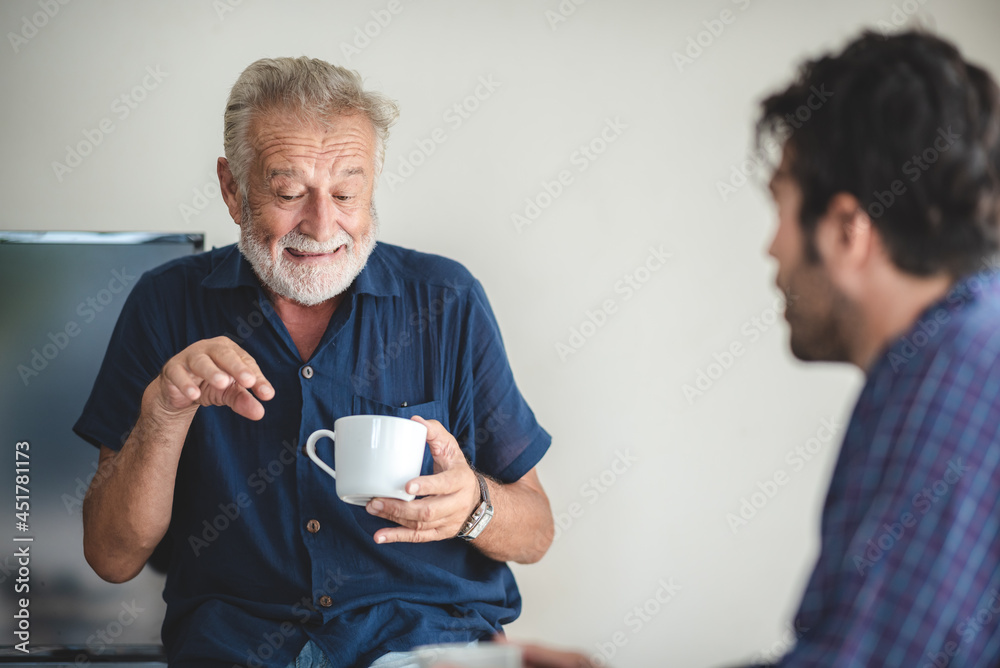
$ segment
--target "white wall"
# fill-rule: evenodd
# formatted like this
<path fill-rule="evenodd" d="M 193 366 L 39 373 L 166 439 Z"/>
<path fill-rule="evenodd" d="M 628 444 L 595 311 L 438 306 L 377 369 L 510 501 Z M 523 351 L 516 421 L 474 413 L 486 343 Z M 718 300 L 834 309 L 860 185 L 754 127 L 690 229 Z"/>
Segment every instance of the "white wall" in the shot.
<path fill-rule="evenodd" d="M 774 267 L 765 254 L 774 214 L 760 185 L 751 182 L 723 200 L 716 188 L 749 153 L 751 125 L 760 96 L 785 83 L 802 57 L 840 46 L 860 29 L 920 5 L 920 20 L 958 42 L 968 56 L 1000 74 L 1000 6 L 993 0 L 847 0 L 821 3 L 790 0 L 718 0 L 703 2 L 632 0 L 464 2 L 399 0 L 401 11 L 349 60 L 342 50 L 390 4 L 385 0 L 345 3 L 298 1 L 69 2 L 25 41 L 11 39 L 40 9 L 39 0 L 9 0 L 0 5 L 0 74 L 5 88 L 0 133 L 0 227 L 7 229 L 140 230 L 207 233 L 210 246 L 233 242 L 237 233 L 213 187 L 224 100 L 239 71 L 258 57 L 307 54 L 358 69 L 372 86 L 398 99 L 403 113 L 390 142 L 385 170 L 398 175 L 401 160 L 440 127 L 448 138 L 402 183 L 388 183 L 385 173 L 377 196 L 385 240 L 460 259 L 483 281 L 498 316 L 518 382 L 555 442 L 540 468 L 555 511 L 567 527 L 541 564 L 517 568 L 525 609 L 509 635 L 595 651 L 603 644 L 625 640 L 612 663 L 622 667 L 718 665 L 759 654 L 782 642 L 817 549 L 818 516 L 841 434 L 796 471 L 785 455 L 819 433 L 823 419 L 845 422 L 863 378 L 854 370 L 792 361 L 783 320 L 773 321 Z M 732 531 L 726 517 L 780 469 L 789 477 L 746 526 Z M 689 402 L 681 390 L 736 341 L 746 350 L 703 395 Z M 672 57 L 725 9 L 733 21 L 681 72 Z M 564 169 L 573 180 L 532 223 L 518 230 L 512 220 Z M 616 309 L 579 350 L 562 360 L 557 349 L 607 299 Z M 113 128 L 80 164 L 58 177 L 52 167 L 106 118 Z M 672 255 L 629 300 L 615 285 L 645 263 L 652 246 Z M 624 129 L 583 172 L 577 148 L 599 137 L 609 118 Z M 475 92 L 482 77 L 500 84 L 459 126 L 446 111 Z M 118 97 L 144 82 L 152 88 L 126 117 Z M 679 586 L 674 599 L 661 607 L 654 599 L 661 581 Z M 563 22 L 550 23 L 561 7 L 576 8 Z M 646 605 L 655 613 L 643 620 L 630 611 Z M 212 198 L 203 203 L 194 193 L 206 187 Z M 147 68 L 165 73 L 161 82 L 147 76 Z"/>

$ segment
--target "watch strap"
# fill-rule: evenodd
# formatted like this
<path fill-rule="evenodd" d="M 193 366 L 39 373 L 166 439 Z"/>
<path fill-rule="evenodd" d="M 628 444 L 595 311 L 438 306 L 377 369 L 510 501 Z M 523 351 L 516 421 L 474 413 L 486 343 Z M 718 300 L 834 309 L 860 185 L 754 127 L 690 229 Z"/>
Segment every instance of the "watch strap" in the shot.
<path fill-rule="evenodd" d="M 484 476 L 480 473 L 474 471 L 480 486 L 481 499 L 479 505 L 475 508 L 470 516 L 460 530 L 457 536 L 469 542 L 479 536 L 489 523 L 493 516 L 493 508 L 490 497 L 489 489 Z"/>

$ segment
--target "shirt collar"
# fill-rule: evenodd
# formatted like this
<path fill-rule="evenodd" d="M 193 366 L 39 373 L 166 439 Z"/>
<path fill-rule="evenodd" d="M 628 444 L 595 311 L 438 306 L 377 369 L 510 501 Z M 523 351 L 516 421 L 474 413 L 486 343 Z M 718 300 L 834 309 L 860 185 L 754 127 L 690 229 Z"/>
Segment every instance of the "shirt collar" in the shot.
<path fill-rule="evenodd" d="M 952 285 L 945 296 L 930 305 L 922 312 L 913 326 L 933 316 L 937 311 L 941 310 L 955 314 L 986 295 L 1000 291 L 1000 271 L 990 265 L 985 268 L 965 275 L 957 279 Z"/>
<path fill-rule="evenodd" d="M 230 289 L 243 286 L 256 287 L 261 285 L 251 266 L 234 243 L 225 252 L 217 266 L 210 272 L 202 282 L 202 286 L 208 289 Z"/>
<path fill-rule="evenodd" d="M 370 256 L 365 267 L 354 281 L 351 289 L 357 294 L 370 294 L 374 296 L 383 296 L 388 297 L 401 295 L 398 278 L 389 265 L 385 256 L 386 244 L 377 244 Z"/>
<path fill-rule="evenodd" d="M 930 322 L 936 329 L 946 319 L 956 315 L 980 299 L 983 295 L 992 294 L 1000 296 L 1000 271 L 990 263 L 986 268 L 958 278 L 945 295 L 925 308 L 904 333 L 886 343 L 882 351 L 865 373 L 870 378 L 874 377 L 880 368 L 888 364 L 895 373 L 900 362 L 915 356 L 923 347 L 912 354 L 905 354 L 901 351 L 906 346 L 913 348 L 912 338 L 919 330 L 929 337 L 926 328 Z"/>
<path fill-rule="evenodd" d="M 202 286 L 208 289 L 232 289 L 244 286 L 257 287 L 261 285 L 252 267 L 234 243 L 227 250 L 219 263 L 202 282 Z M 374 296 L 400 296 L 399 282 L 383 256 L 382 245 L 377 245 L 369 258 L 365 267 L 357 277 L 349 290 L 355 294 L 370 294 Z"/>

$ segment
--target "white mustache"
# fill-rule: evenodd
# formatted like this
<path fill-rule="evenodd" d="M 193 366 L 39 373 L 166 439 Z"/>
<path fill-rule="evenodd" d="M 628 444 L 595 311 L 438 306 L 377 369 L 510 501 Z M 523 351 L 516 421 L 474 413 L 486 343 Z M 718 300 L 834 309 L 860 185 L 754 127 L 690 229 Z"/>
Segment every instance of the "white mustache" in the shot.
<path fill-rule="evenodd" d="M 281 248 L 291 248 L 295 250 L 307 253 L 332 253 L 342 246 L 346 246 L 346 250 L 351 250 L 353 246 L 353 241 L 347 233 L 342 231 L 332 239 L 324 243 L 321 243 L 303 234 L 293 230 L 285 235 L 279 240 L 277 245 Z"/>

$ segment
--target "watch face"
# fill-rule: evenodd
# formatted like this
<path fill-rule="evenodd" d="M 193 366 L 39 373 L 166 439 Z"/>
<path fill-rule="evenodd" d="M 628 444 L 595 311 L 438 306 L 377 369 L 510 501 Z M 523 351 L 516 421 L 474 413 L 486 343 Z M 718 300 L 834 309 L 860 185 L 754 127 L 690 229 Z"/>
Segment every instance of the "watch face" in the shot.
<path fill-rule="evenodd" d="M 477 538 L 486 528 L 493 516 L 492 511 L 488 508 L 486 508 L 482 516 L 475 524 L 469 532 L 469 538 L 472 539 Z"/>
<path fill-rule="evenodd" d="M 489 514 L 487 504 L 483 501 L 475 510 L 463 526 L 458 535 L 461 537 L 475 537 L 479 532 L 475 529 L 479 526 L 485 515 Z"/>

